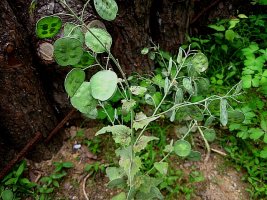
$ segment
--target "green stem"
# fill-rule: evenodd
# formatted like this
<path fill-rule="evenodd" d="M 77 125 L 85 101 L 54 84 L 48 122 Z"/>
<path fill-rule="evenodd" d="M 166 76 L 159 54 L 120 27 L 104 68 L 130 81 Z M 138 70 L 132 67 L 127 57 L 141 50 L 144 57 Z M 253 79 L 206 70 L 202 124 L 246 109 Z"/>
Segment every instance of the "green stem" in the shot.
<path fill-rule="evenodd" d="M 207 150 L 207 154 L 204 161 L 206 163 L 208 160 L 210 156 L 210 148 L 209 144 L 204 135 L 201 128 L 198 126 L 197 125 L 198 130 L 199 130 L 201 137 L 202 135 L 202 139 L 203 139 Z M 195 120 L 196 125 L 197 123 L 197 121 Z"/>

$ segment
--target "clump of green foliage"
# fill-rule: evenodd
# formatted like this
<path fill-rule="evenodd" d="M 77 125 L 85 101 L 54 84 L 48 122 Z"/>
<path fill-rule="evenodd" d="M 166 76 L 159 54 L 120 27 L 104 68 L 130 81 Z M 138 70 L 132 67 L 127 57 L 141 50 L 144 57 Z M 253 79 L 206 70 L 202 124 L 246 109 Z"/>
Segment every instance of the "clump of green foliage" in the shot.
<path fill-rule="evenodd" d="M 239 142 L 235 142 L 228 150 L 232 158 L 247 170 L 249 174 L 248 180 L 252 185 L 254 189 L 253 196 L 258 198 L 266 196 L 266 187 L 262 187 L 262 183 L 266 185 L 266 177 L 261 175 L 264 174 L 265 167 L 260 167 L 258 173 L 250 173 L 254 170 L 247 163 L 257 161 L 259 165 L 263 165 L 267 157 L 267 115 L 266 111 L 267 107 L 266 99 L 267 95 L 267 33 L 267 15 L 263 14 L 247 16 L 241 13 L 237 18 L 220 20 L 213 24 L 208 26 L 216 32 L 209 35 L 189 38 L 189 42 L 196 48 L 201 49 L 209 58 L 211 71 L 210 69 L 207 74 L 210 78 L 211 84 L 213 85 L 214 91 L 221 92 L 229 89 L 234 82 L 242 80 L 242 88 L 246 92 L 237 99 L 243 103 L 232 103 L 233 108 L 240 111 L 244 114 L 245 119 L 242 123 L 234 121 L 229 122 L 228 126 L 230 131 L 235 134 L 237 140 L 242 140 Z M 236 146 L 244 143 L 248 145 Z M 242 151 L 238 151 L 240 147 Z M 244 147 L 247 147 L 244 152 Z M 241 159 L 239 157 L 248 159 Z"/>
<path fill-rule="evenodd" d="M 59 181 L 63 179 L 67 174 L 65 170 L 73 167 L 73 163 L 69 162 L 58 162 L 54 163 L 55 168 L 52 174 L 48 176 L 43 177 L 40 179 L 40 183 L 36 183 L 32 182 L 27 178 L 25 178 L 23 174 L 27 170 L 26 165 L 26 161 L 22 161 L 19 165 L 14 168 L 1 182 L 0 187 L 0 194 L 1 199 L 6 200 L 15 200 L 24 199 L 28 197 L 32 197 L 39 200 L 47 200 L 52 199 L 51 194 L 55 189 L 55 188 L 59 188 Z"/>
<path fill-rule="evenodd" d="M 34 188 L 38 185 L 32 182 L 28 179 L 23 177 L 23 173 L 26 169 L 26 162 L 24 161 L 17 166 L 1 181 L 0 188 L 1 199 L 6 200 L 19 199 L 24 198 L 28 196 L 30 196 L 34 194 Z"/>
<path fill-rule="evenodd" d="M 195 157 L 200 157 L 200 153 L 193 150 L 191 143 L 196 135 L 200 135 L 207 150 L 206 161 L 210 152 L 209 142 L 213 141 L 216 135 L 211 123 L 217 118 L 224 127 L 232 117 L 240 121 L 240 112 L 231 109 L 230 101 L 237 101 L 236 97 L 240 96 L 241 85 L 237 84 L 224 95 L 208 95 L 209 81 L 202 76 L 208 68 L 208 59 L 201 51 L 185 50 L 180 47 L 177 56 L 165 57 L 156 45 L 142 50 L 141 54 L 149 54 L 151 58 L 157 57 L 162 66 L 153 75 L 133 75 L 127 78 L 120 65 L 110 51 L 112 43 L 112 36 L 105 30 L 100 28 L 88 27 L 83 20 L 83 13 L 79 16 L 73 11 L 65 1 L 59 1 L 70 13 L 78 23 L 76 24 L 62 23 L 59 17 L 44 17 L 37 22 L 37 35 L 41 38 L 51 38 L 59 28 L 51 30 L 53 26 L 58 27 L 63 26 L 63 36 L 54 42 L 54 59 L 60 65 L 74 67 L 67 75 L 64 83 L 66 91 L 70 98 L 71 104 L 85 116 L 92 119 L 107 119 L 110 124 L 97 131 L 96 137 L 110 132 L 117 146 L 116 155 L 118 159 L 118 165 L 111 166 L 106 168 L 106 173 L 109 178 L 108 187 L 119 187 L 124 191 L 113 197 L 112 200 L 149 199 L 163 199 L 160 189 L 162 177 L 167 175 L 169 166 L 167 159 L 170 155 L 176 155 L 182 158 Z M 161 118 L 171 122 L 178 121 L 185 124 L 184 130 L 179 132 L 178 139 L 169 141 L 164 147 L 162 157 L 150 164 L 150 168 L 144 167 L 147 149 L 150 144 L 159 140 L 159 138 L 147 132 L 151 122 L 158 122 Z M 95 9 L 101 18 L 109 21 L 115 19 L 118 9 L 115 0 L 94 0 Z M 85 70 L 92 67 L 97 67 L 101 69 L 91 76 L 90 80 L 86 80 Z M 98 60 L 100 52 L 108 56 L 105 62 Z M 120 74 L 115 73 L 111 68 L 111 64 L 117 68 Z M 150 173 L 154 170 L 162 176 L 154 176 Z"/>

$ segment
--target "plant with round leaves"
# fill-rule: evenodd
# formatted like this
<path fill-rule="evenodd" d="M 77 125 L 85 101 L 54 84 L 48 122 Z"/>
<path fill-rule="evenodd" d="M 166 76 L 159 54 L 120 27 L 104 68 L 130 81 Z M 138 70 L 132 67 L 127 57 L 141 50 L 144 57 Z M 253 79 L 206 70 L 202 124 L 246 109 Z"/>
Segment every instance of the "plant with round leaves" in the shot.
<path fill-rule="evenodd" d="M 101 101 L 105 101 L 112 97 L 115 92 L 116 92 L 118 80 L 117 74 L 115 72 L 108 70 L 103 70 L 98 72 L 90 78 L 92 95 L 95 99 L 97 99 Z"/>
<path fill-rule="evenodd" d="M 94 99 L 91 93 L 91 86 L 90 82 L 83 82 L 75 93 L 71 98 L 70 100 L 72 105 L 83 114 L 89 114 L 95 111 L 97 104 L 97 100 Z"/>
<path fill-rule="evenodd" d="M 73 23 L 71 23 L 67 22 L 66 24 L 65 22 L 64 29 L 64 37 L 71 37 L 77 39 L 83 44 L 84 42 L 84 35 L 81 28 Z"/>
<path fill-rule="evenodd" d="M 72 69 L 67 75 L 65 79 L 64 86 L 67 93 L 70 97 L 73 97 L 74 95 L 85 80 L 85 72 L 83 70 L 79 69 Z"/>
<path fill-rule="evenodd" d="M 95 63 L 95 58 L 91 53 L 87 51 L 83 51 L 83 53 L 79 62 L 72 67 L 85 68 L 89 67 Z"/>
<path fill-rule="evenodd" d="M 89 28 L 85 35 L 85 42 L 86 46 L 96 53 L 102 53 L 110 50 L 112 43 L 112 38 L 110 34 L 105 30 L 100 28 Z"/>
<path fill-rule="evenodd" d="M 111 21 L 115 19 L 118 11 L 118 7 L 116 1 L 114 0 L 94 0 L 94 5 L 97 12 L 100 16 L 102 18 L 108 21 Z"/>
<path fill-rule="evenodd" d="M 174 145 L 174 151 L 178 156 L 182 157 L 186 157 L 190 154 L 191 150 L 191 145 L 188 141 L 184 140 L 179 140 L 175 142 Z"/>
<path fill-rule="evenodd" d="M 113 125 L 102 128 L 96 135 L 111 132 L 114 140 L 119 146 L 115 153 L 119 158 L 119 167 L 113 167 L 106 171 L 110 179 L 109 186 L 118 186 L 127 188 L 128 192 L 117 196 L 113 199 L 153 199 L 164 199 L 158 188 L 160 181 L 142 172 L 143 152 L 149 144 L 155 143 L 158 138 L 144 134 L 151 123 L 166 116 L 172 122 L 180 118 L 190 124 L 184 135 L 177 135 L 180 139 L 173 144 L 173 140 L 163 151 L 167 153 L 161 161 L 154 163 L 153 168 L 165 176 L 168 171 L 168 163 L 164 160 L 173 152 L 181 157 L 193 160 L 200 160 L 200 153 L 192 150 L 190 143 L 185 140 L 188 134 L 198 129 L 205 142 L 209 141 L 207 134 L 202 132 L 198 122 L 204 120 L 204 116 L 210 115 L 207 105 L 215 99 L 220 100 L 228 97 L 197 97 L 210 85 L 199 74 L 207 69 L 208 63 L 204 54 L 184 51 L 180 47 L 177 59 L 161 51 L 156 47 L 149 48 L 149 52 L 155 60 L 159 56 L 167 61 L 161 60 L 160 64 L 164 66 L 164 70 L 156 71 L 156 75 L 152 78 L 139 78 L 143 81 L 132 82 L 125 75 L 119 64 L 110 51 L 112 40 L 110 35 L 102 26 L 86 25 L 83 21 L 83 12 L 81 19 L 74 13 L 64 0 L 60 2 L 83 25 L 77 25 L 73 23 L 65 23 L 64 28 L 64 37 L 57 40 L 54 44 L 54 57 L 59 65 L 77 67 L 70 71 L 65 80 L 64 86 L 70 98 L 71 104 L 85 116 L 90 118 L 107 119 Z M 102 18 L 111 21 L 116 17 L 118 9 L 115 0 L 94 0 L 95 9 Z M 91 66 L 100 66 L 102 70 L 92 75 L 90 82 L 86 81 L 85 70 Z M 120 80 L 115 72 L 106 69 L 115 63 L 122 75 Z M 107 63 L 103 66 L 103 59 L 97 60 L 98 53 L 108 53 Z M 140 118 L 140 104 L 145 104 L 149 108 Z M 223 101 L 221 108 L 227 115 L 226 105 Z M 137 183 L 139 188 L 134 188 Z M 148 53 L 147 50 L 141 53 Z M 96 60 L 97 64 L 93 65 Z"/>
<path fill-rule="evenodd" d="M 55 36 L 60 30 L 62 25 L 62 22 L 60 18 L 56 16 L 48 16 L 44 17 L 39 20 L 38 21 L 36 25 L 36 33 L 38 37 L 42 39 L 47 38 L 51 38 Z"/>
<path fill-rule="evenodd" d="M 204 136 L 208 142 L 213 142 L 216 138 L 216 133 L 214 129 L 205 129 L 203 132 Z"/>
<path fill-rule="evenodd" d="M 199 73 L 201 73 L 207 70 L 208 66 L 208 58 L 202 53 L 196 53 L 191 60 L 191 62 L 196 72 L 197 71 Z"/>
<path fill-rule="evenodd" d="M 54 46 L 54 57 L 57 63 L 62 66 L 75 65 L 79 62 L 83 54 L 83 50 L 81 42 L 77 39 L 68 37 L 63 37 L 65 38 L 61 38 L 55 41 Z"/>

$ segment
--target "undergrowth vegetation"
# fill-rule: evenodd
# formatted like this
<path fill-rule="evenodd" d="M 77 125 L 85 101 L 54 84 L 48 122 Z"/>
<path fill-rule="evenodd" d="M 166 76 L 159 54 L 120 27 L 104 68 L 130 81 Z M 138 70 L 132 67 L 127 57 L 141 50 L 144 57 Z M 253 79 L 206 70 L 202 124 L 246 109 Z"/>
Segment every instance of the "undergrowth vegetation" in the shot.
<path fill-rule="evenodd" d="M 57 37 L 54 43 L 54 58 L 58 65 L 72 67 L 65 80 L 64 86 L 73 107 L 80 111 L 84 117 L 101 121 L 104 127 L 97 131 L 93 140 L 84 139 L 83 144 L 94 153 L 101 153 L 100 146 L 102 135 L 111 133 L 116 149 L 114 153 L 118 158 L 107 166 L 97 162 L 86 166 L 85 171 L 92 174 L 104 170 L 109 180 L 107 187 L 119 188 L 121 192 L 113 197 L 112 200 L 151 199 L 175 199 L 179 194 L 184 194 L 186 199 L 190 199 L 194 191 L 193 184 L 205 180 L 202 174 L 196 170 L 191 172 L 187 181 L 182 183 L 185 174 L 173 166 L 173 155 L 182 160 L 200 161 L 202 156 L 196 146 L 196 141 L 206 149 L 204 161 L 208 160 L 211 152 L 210 145 L 217 137 L 215 125 L 229 128 L 231 135 L 227 133 L 220 135 L 222 142 L 229 156 L 239 169 L 244 168 L 248 171 L 245 179 L 253 186 L 249 189 L 252 198 L 263 198 L 267 196 L 266 178 L 267 138 L 267 117 L 266 106 L 267 84 L 267 70 L 266 66 L 267 56 L 267 15 L 260 15 L 248 16 L 241 14 L 232 19 L 220 20 L 209 26 L 214 32 L 206 36 L 188 37 L 188 45 L 181 46 L 175 56 L 161 50 L 158 46 L 152 43 L 151 47 L 145 47 L 139 54 L 153 59 L 157 68 L 150 74 L 132 74 L 127 77 L 121 66 L 110 50 L 112 43 L 112 37 L 105 29 L 89 26 L 84 22 L 83 12 L 79 17 L 64 0 L 59 1 L 76 23 L 62 21 L 60 15 L 46 16 L 38 21 L 36 27 L 36 35 L 42 39 Z M 18 168 L 7 176 L 2 182 L 1 195 L 4 200 L 21 198 L 13 195 L 19 191 L 33 196 L 37 199 L 50 199 L 49 195 L 55 188 L 59 187 L 59 180 L 67 175 L 64 169 L 73 167 L 72 163 L 55 163 L 55 170 L 50 176 L 42 177 L 39 185 L 21 177 L 25 167 L 24 161 Z M 116 18 L 118 7 L 114 0 L 94 0 L 95 9 L 102 19 L 111 21 Z M 93 74 L 88 74 L 87 70 L 93 67 L 98 70 Z M 173 134 L 167 134 L 171 126 Z M 83 133 L 79 131 L 79 136 L 83 138 Z"/>
<path fill-rule="evenodd" d="M 187 37 L 192 47 L 199 49 L 209 57 L 209 62 L 212 69 L 207 72 L 207 77 L 209 77 L 213 90 L 217 92 L 227 91 L 236 80 L 242 80 L 242 86 L 244 90 L 244 94 L 239 96 L 238 100 L 243 103 L 233 103 L 232 106 L 235 110 L 241 111 L 244 115 L 245 119 L 242 123 L 230 122 L 228 126 L 232 136 L 228 134 L 223 136 L 225 140 L 224 146 L 232 160 L 237 164 L 247 170 L 247 174 L 246 180 L 251 184 L 250 193 L 253 198 L 263 198 L 267 196 L 266 183 L 267 178 L 266 173 L 267 143 L 267 98 L 267 69 L 266 65 L 267 57 L 267 15 L 265 14 L 247 16 L 241 13 L 237 18 L 231 19 L 219 20 L 214 24 L 208 26 L 215 32 L 207 36 L 191 37 Z"/>

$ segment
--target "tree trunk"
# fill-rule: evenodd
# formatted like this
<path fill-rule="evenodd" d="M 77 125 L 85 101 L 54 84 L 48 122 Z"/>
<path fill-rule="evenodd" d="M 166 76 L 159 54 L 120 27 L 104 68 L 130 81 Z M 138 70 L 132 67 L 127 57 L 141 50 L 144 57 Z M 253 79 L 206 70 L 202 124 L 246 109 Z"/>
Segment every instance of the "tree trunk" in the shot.
<path fill-rule="evenodd" d="M 26 29 L 17 22 L 17 18 L 6 0 L 2 0 L 0 3 L 0 11 L 1 15 L 0 20 L 0 114 L 1 129 L 0 134 L 0 154 L 1 158 L 0 165 L 0 169 L 9 160 L 13 157 L 13 153 L 18 151 L 23 148 L 32 137 L 39 131 L 43 134 L 44 138 L 55 126 L 57 121 L 54 113 L 44 94 L 34 66 L 32 60 L 26 35 Z M 39 160 L 48 158 L 52 155 L 50 149 L 53 145 L 47 146 L 40 143 L 30 157 L 35 160 Z"/>

